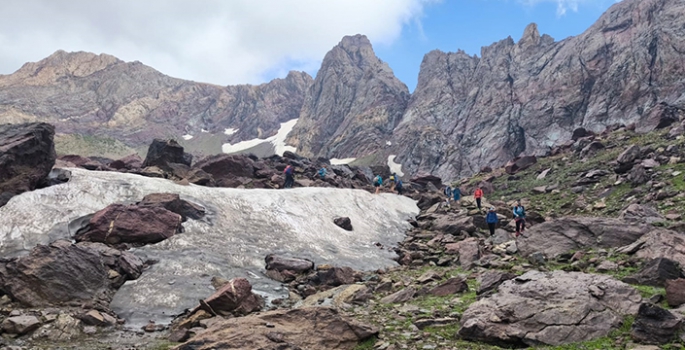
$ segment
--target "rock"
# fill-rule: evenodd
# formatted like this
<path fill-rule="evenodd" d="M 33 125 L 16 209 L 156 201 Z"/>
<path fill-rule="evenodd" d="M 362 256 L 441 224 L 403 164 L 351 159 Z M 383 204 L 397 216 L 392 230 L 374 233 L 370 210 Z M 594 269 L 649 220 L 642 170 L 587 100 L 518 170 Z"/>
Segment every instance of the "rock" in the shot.
<path fill-rule="evenodd" d="M 541 186 L 533 188 L 533 192 L 541 194 L 543 194 L 547 192 L 547 186 Z"/>
<path fill-rule="evenodd" d="M 668 220 L 673 221 L 680 221 L 682 219 L 682 215 L 678 214 L 668 214 L 664 217 Z"/>
<path fill-rule="evenodd" d="M 99 254 L 95 251 L 74 245 L 66 241 L 57 241 L 47 246 L 39 245 L 34 248 L 29 255 L 0 264 L 0 288 L 14 299 L 29 307 L 35 307 L 64 304 L 70 302 L 92 302 L 101 298 L 108 298 L 110 282 L 108 276 L 108 270 Z"/>
<path fill-rule="evenodd" d="M 431 228 L 434 231 L 440 232 L 446 234 L 451 234 L 457 236 L 463 231 L 470 233 L 474 233 L 477 229 L 474 222 L 474 218 L 472 216 L 457 218 L 451 215 L 444 215 L 436 214 L 436 218 L 433 222 Z"/>
<path fill-rule="evenodd" d="M 638 314 L 633 323 L 630 334 L 632 339 L 637 342 L 644 344 L 666 344 L 676 339 L 682 324 L 681 319 L 677 317 L 670 312 L 655 305 L 643 303 L 639 308 Z"/>
<path fill-rule="evenodd" d="M 179 194 L 167 193 L 154 193 L 145 196 L 141 201 L 137 203 L 139 206 L 146 207 L 160 207 L 172 212 L 181 215 L 182 221 L 186 221 L 188 218 L 198 220 L 205 216 L 205 209 L 199 206 L 184 200 L 181 200 Z"/>
<path fill-rule="evenodd" d="M 591 142 L 581 150 L 580 155 L 581 158 L 585 158 L 596 153 L 597 151 L 605 148 L 604 144 L 598 141 L 594 141 L 592 142 Z"/>
<path fill-rule="evenodd" d="M 414 325 L 420 329 L 423 329 L 429 327 L 442 327 L 454 325 L 459 323 L 459 319 L 448 317 L 444 317 L 446 318 L 441 318 L 421 319 L 414 321 Z"/>
<path fill-rule="evenodd" d="M 633 254 L 638 258 L 648 260 L 660 258 L 667 258 L 677 263 L 681 266 L 685 266 L 685 240 L 680 233 L 673 231 L 661 229 L 656 229 L 644 235 L 639 239 L 633 243 L 617 249 L 618 253 Z"/>
<path fill-rule="evenodd" d="M 586 341 L 606 336 L 613 330 L 620 326 L 625 316 L 636 315 L 642 299 L 638 291 L 626 284 L 604 275 L 596 275 L 573 272 L 555 271 L 548 273 L 531 271 L 521 276 L 503 283 L 498 287 L 498 292 L 471 305 L 462 315 L 459 335 L 465 339 L 493 344 L 505 347 L 516 347 L 545 345 L 558 345 Z"/>
<path fill-rule="evenodd" d="M 681 305 L 685 304 L 685 279 L 681 278 L 673 280 L 665 280 L 666 299 L 669 306 L 673 307 L 677 307 Z"/>
<path fill-rule="evenodd" d="M 109 167 L 113 169 L 122 170 L 127 170 L 138 169 L 143 167 L 143 161 L 138 154 L 132 154 L 125 157 L 114 161 L 109 163 Z"/>
<path fill-rule="evenodd" d="M 306 273 L 314 269 L 314 262 L 306 259 L 294 258 L 287 257 L 273 254 L 268 254 L 265 259 L 266 265 L 266 270 L 286 271 L 284 270 L 292 271 L 296 273 Z"/>
<path fill-rule="evenodd" d="M 41 338 L 44 337 L 52 341 L 69 341 L 77 338 L 81 336 L 82 332 L 81 330 L 82 326 L 81 322 L 77 319 L 68 314 L 62 314 L 58 315 L 55 321 L 49 324 L 43 326 L 36 332 L 36 336 Z"/>
<path fill-rule="evenodd" d="M 655 168 L 660 166 L 660 163 L 653 159 L 646 159 L 641 162 L 642 167 L 643 167 L 646 169 L 650 169 Z"/>
<path fill-rule="evenodd" d="M 87 230 L 77 232 L 75 236 L 76 241 L 104 242 L 108 244 L 131 243 L 141 243 L 146 244 L 159 242 L 172 236 L 180 231 L 182 218 L 179 214 L 174 213 L 164 208 L 117 204 L 113 204 L 97 212 L 90 220 Z"/>
<path fill-rule="evenodd" d="M 582 217 L 566 217 L 536 225 L 526 231 L 525 236 L 521 236 L 517 241 L 518 250 L 524 257 L 536 252 L 541 252 L 551 258 L 573 250 L 589 248 L 603 248 L 620 247 L 633 242 L 651 230 L 649 226 L 629 223 L 623 220 L 606 218 Z"/>
<path fill-rule="evenodd" d="M 516 274 L 495 270 L 487 270 L 478 276 L 478 287 L 475 294 L 480 295 L 487 294 L 495 290 L 499 285 L 505 281 L 515 278 Z"/>
<path fill-rule="evenodd" d="M 6 124 L 0 125 L 0 174 L 0 207 L 4 206 L 14 195 L 33 190 L 47 177 L 55 163 L 56 155 L 53 140 L 55 132 L 54 126 L 44 123 L 28 123 L 26 124 Z"/>
<path fill-rule="evenodd" d="M 197 162 L 193 168 L 200 169 L 210 175 L 218 182 L 223 179 L 231 179 L 239 177 L 254 178 L 255 174 L 254 161 L 245 155 L 233 155 L 221 154 L 207 157 Z"/>
<path fill-rule="evenodd" d="M 439 273 L 435 271 L 431 270 L 428 270 L 415 281 L 420 284 L 425 284 L 429 282 L 441 280 L 444 276 L 444 273 Z"/>
<path fill-rule="evenodd" d="M 630 204 L 627 208 L 622 211 L 619 218 L 626 220 L 636 221 L 643 222 L 648 224 L 659 221 L 663 221 L 664 217 L 654 208 L 650 206 L 646 205 L 636 204 Z"/>
<path fill-rule="evenodd" d="M 84 323 L 88 325 L 98 326 L 103 327 L 110 326 L 116 324 L 116 319 L 113 317 L 105 313 L 101 313 L 96 310 L 91 310 L 83 314 L 78 317 Z"/>
<path fill-rule="evenodd" d="M 537 180 L 541 180 L 545 178 L 549 174 L 552 169 L 550 168 L 548 168 L 544 170 L 536 177 Z"/>
<path fill-rule="evenodd" d="M 348 217 L 339 217 L 334 219 L 334 223 L 338 226 L 348 231 L 352 231 L 353 229 L 350 218 Z"/>
<path fill-rule="evenodd" d="M 347 284 L 352 284 L 360 280 L 360 273 L 348 267 L 334 267 L 321 265 L 317 267 L 317 271 L 312 281 L 314 284 L 334 287 Z"/>
<path fill-rule="evenodd" d="M 614 262 L 608 260 L 604 260 L 606 261 L 602 261 L 598 266 L 597 264 L 596 270 L 599 272 L 603 272 L 603 273 L 612 271 L 616 271 L 618 268 L 618 264 Z"/>
<path fill-rule="evenodd" d="M 264 302 L 262 298 L 252 292 L 252 287 L 247 279 L 241 278 L 236 278 L 231 280 L 203 302 L 200 307 L 204 310 L 212 314 L 225 316 L 232 315 L 240 316 L 248 314 L 252 312 L 258 311 L 263 308 Z"/>
<path fill-rule="evenodd" d="M 423 174 L 415 177 L 410 180 L 410 182 L 420 188 L 427 188 L 429 184 L 437 189 L 442 188 L 443 184 L 442 183 L 442 179 L 436 176 L 427 174 Z"/>
<path fill-rule="evenodd" d="M 302 303 L 298 303 L 295 307 L 320 306 L 340 308 L 354 304 L 361 305 L 373 297 L 368 287 L 358 284 L 354 284 L 352 285 L 342 285 L 326 291 L 321 292 L 308 296 Z"/>
<path fill-rule="evenodd" d="M 470 237 L 460 242 L 448 244 L 445 245 L 446 250 L 446 254 L 459 254 L 459 263 L 464 269 L 468 269 L 472 268 L 475 263 L 480 257 L 480 250 L 478 238 Z"/>
<path fill-rule="evenodd" d="M 289 310 L 279 310 L 266 312 L 256 315 L 222 320 L 212 325 L 205 331 L 193 337 L 185 343 L 174 348 L 174 350 L 203 350 L 223 348 L 230 349 L 312 349 L 353 350 L 359 342 L 364 341 L 378 334 L 378 330 L 374 327 L 359 323 L 340 315 L 335 309 L 324 307 L 308 307 Z"/>
<path fill-rule="evenodd" d="M 452 277 L 433 288 L 428 292 L 429 295 L 442 297 L 464 292 L 469 290 L 468 285 L 465 278 L 457 277 Z"/>
<path fill-rule="evenodd" d="M 650 180 L 646 172 L 644 167 L 641 165 L 637 165 L 630 171 L 627 177 L 627 180 L 634 186 L 638 186 L 646 183 Z"/>
<path fill-rule="evenodd" d="M 48 175 L 37 187 L 47 187 L 56 185 L 68 182 L 71 178 L 71 171 L 63 169 L 57 168 L 53 168 Z"/>
<path fill-rule="evenodd" d="M 170 139 L 166 140 L 160 139 L 154 139 L 150 145 L 145 159 L 142 166 L 144 168 L 154 166 L 167 171 L 171 171 L 171 164 L 182 164 L 190 167 L 192 160 L 192 155 L 184 152 L 184 148 L 178 144 L 175 140 Z"/>
<path fill-rule="evenodd" d="M 657 258 L 651 260 L 637 273 L 622 279 L 625 283 L 654 286 L 664 286 L 666 281 L 678 279 L 682 276 L 682 272 L 677 263 L 669 259 L 663 258 Z"/>
<path fill-rule="evenodd" d="M 408 287 L 389 295 L 381 299 L 380 302 L 385 304 L 398 303 L 402 303 L 408 301 L 412 299 L 416 293 L 415 289 L 411 287 Z"/>
<path fill-rule="evenodd" d="M 617 161 L 620 164 L 632 164 L 640 155 L 640 146 L 636 144 L 634 144 L 630 146 L 625 150 L 618 156 Z"/>
<path fill-rule="evenodd" d="M 506 173 L 511 174 L 515 174 L 516 172 L 524 170 L 537 163 L 537 157 L 533 156 L 524 156 L 522 157 L 518 157 L 512 160 L 505 165 L 505 169 Z"/>
<path fill-rule="evenodd" d="M 17 316 L 13 317 L 10 317 L 4 320 L 0 326 L 5 333 L 12 334 L 21 335 L 29 333 L 39 328 L 41 324 L 40 320 L 34 316 Z"/>

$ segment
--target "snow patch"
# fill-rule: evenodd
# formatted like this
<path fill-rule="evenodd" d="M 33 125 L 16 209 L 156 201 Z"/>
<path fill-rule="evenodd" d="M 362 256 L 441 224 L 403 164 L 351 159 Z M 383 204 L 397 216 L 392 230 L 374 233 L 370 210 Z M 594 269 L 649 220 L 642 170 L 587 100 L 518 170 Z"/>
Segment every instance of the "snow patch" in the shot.
<path fill-rule="evenodd" d="M 402 171 L 402 165 L 397 163 L 396 164 L 394 160 L 396 156 L 397 155 L 390 155 L 388 158 L 387 163 L 388 167 L 389 167 L 391 172 L 395 173 L 399 176 L 404 176 L 404 174 Z"/>
<path fill-rule="evenodd" d="M 265 143 L 271 143 L 275 150 L 275 153 L 282 156 L 285 151 L 296 152 L 296 147 L 285 145 L 285 140 L 287 136 L 292 130 L 298 119 L 295 119 L 282 123 L 276 135 L 270 137 L 265 139 L 260 139 L 258 138 L 239 142 L 235 144 L 226 143 L 222 145 L 222 152 L 230 154 L 245 150 L 259 145 Z M 230 130 L 234 129 L 226 129 L 225 134 Z"/>
<path fill-rule="evenodd" d="M 181 137 L 185 140 L 191 140 L 193 137 L 193 135 L 187 134 L 185 135 L 184 135 Z"/>
<path fill-rule="evenodd" d="M 238 129 L 230 128 L 226 128 L 224 132 L 224 134 L 228 135 L 229 136 L 234 134 L 238 132 L 240 130 Z"/>
<path fill-rule="evenodd" d="M 355 160 L 357 159 L 355 158 L 345 158 L 341 159 L 333 158 L 334 159 L 330 159 L 330 164 L 333 165 L 342 165 L 349 164 Z"/>
<path fill-rule="evenodd" d="M 393 145 L 392 144 L 392 142 L 390 141 L 386 141 L 386 145 L 389 146 Z"/>
<path fill-rule="evenodd" d="M 208 130 L 204 129 L 201 129 L 201 132 L 204 133 L 208 133 Z"/>

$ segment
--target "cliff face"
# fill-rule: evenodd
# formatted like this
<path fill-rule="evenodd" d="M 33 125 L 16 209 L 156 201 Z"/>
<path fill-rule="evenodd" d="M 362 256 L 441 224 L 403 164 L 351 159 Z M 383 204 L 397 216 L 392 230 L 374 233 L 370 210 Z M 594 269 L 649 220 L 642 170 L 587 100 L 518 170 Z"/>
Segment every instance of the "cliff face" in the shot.
<path fill-rule="evenodd" d="M 673 0 L 626 0 L 611 7 L 594 25 L 581 35 L 557 42 L 547 35 L 540 35 L 535 24 L 529 25 L 518 43 L 509 38 L 482 49 L 481 57 L 471 57 L 462 52 L 450 53 L 434 51 L 426 55 L 422 63 L 418 85 L 395 135 L 398 158 L 410 172 L 430 172 L 446 178 L 470 174 L 487 165 L 499 165 L 520 154 L 544 154 L 557 144 L 569 140 L 574 129 L 580 127 L 602 132 L 607 125 L 636 123 L 638 130 L 650 130 L 657 126 L 664 104 L 678 108 L 685 108 L 685 41 L 685 2 Z"/>
<path fill-rule="evenodd" d="M 281 123 L 298 117 L 306 90 L 313 80 L 307 73 L 292 72 L 284 79 L 279 79 L 257 86 L 244 85 L 223 87 L 171 78 L 138 62 L 126 63 L 112 56 L 58 51 L 44 60 L 26 64 L 14 74 L 0 77 L 0 120 L 14 122 L 38 120 L 55 124 L 58 132 L 113 137 L 133 147 L 147 144 L 155 137 L 180 137 L 185 134 L 196 135 L 203 131 L 222 135 L 226 128 L 239 129 L 233 136 L 223 136 L 232 142 L 274 135 Z"/>
<path fill-rule="evenodd" d="M 304 104 L 297 124 L 290 135 L 289 142 L 296 146 L 302 155 L 335 158 L 359 157 L 373 153 L 386 144 L 400 120 L 410 96 L 407 87 L 395 77 L 388 65 L 376 57 L 370 42 L 364 35 L 347 36 L 326 55 L 314 82 L 307 91 Z"/>

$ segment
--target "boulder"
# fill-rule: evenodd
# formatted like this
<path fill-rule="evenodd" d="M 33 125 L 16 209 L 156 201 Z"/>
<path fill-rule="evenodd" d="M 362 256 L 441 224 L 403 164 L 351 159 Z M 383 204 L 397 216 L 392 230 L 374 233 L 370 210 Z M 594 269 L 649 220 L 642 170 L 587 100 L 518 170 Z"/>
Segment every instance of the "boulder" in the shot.
<path fill-rule="evenodd" d="M 621 253 L 632 254 L 641 259 L 650 260 L 660 258 L 666 258 L 675 262 L 681 266 L 685 266 L 685 237 L 680 233 L 674 231 L 662 229 L 655 229 L 643 236 L 633 243 L 620 248 L 617 251 Z"/>
<path fill-rule="evenodd" d="M 642 165 L 638 165 L 633 167 L 628 174 L 626 178 L 633 186 L 638 186 L 646 183 L 649 181 L 649 177 L 646 172 L 644 167 Z"/>
<path fill-rule="evenodd" d="M 633 164 L 635 160 L 637 160 L 640 155 L 640 146 L 636 144 L 634 144 L 630 146 L 625 150 L 618 156 L 617 161 L 620 164 Z"/>
<path fill-rule="evenodd" d="M 402 303 L 410 300 L 416 295 L 416 290 L 412 287 L 408 287 L 389 295 L 381 299 L 380 302 L 386 304 L 398 303 Z"/>
<path fill-rule="evenodd" d="M 184 200 L 181 200 L 179 194 L 167 193 L 154 193 L 145 196 L 141 201 L 136 204 L 142 207 L 159 207 L 180 215 L 183 221 L 186 221 L 188 218 L 198 220 L 205 216 L 205 209 L 197 205 Z"/>
<path fill-rule="evenodd" d="M 326 265 L 317 266 L 317 270 L 311 281 L 313 284 L 327 286 L 335 287 L 346 284 L 353 284 L 361 279 L 360 273 L 349 267 L 334 267 Z"/>
<path fill-rule="evenodd" d="M 520 171 L 524 170 L 537 163 L 537 156 L 524 156 L 522 157 L 518 157 L 508 162 L 505 166 L 505 170 L 507 174 L 514 174 Z"/>
<path fill-rule="evenodd" d="M 635 204 L 631 204 L 622 211 L 619 218 L 626 220 L 641 222 L 649 224 L 655 222 L 664 220 L 664 218 L 654 207 L 646 205 L 639 204 L 633 203 Z"/>
<path fill-rule="evenodd" d="M 682 320 L 667 310 L 655 305 L 644 303 L 639 306 L 638 314 L 632 325 L 630 334 L 632 339 L 637 342 L 643 344 L 666 344 L 675 340 L 680 330 L 682 324 Z"/>
<path fill-rule="evenodd" d="M 37 187 L 42 188 L 52 186 L 68 182 L 72 177 L 71 171 L 65 169 L 57 168 L 53 168 L 49 173 L 47 177 L 42 180 Z"/>
<path fill-rule="evenodd" d="M 106 313 L 102 313 L 96 310 L 91 310 L 84 313 L 78 316 L 78 317 L 84 324 L 88 325 L 104 327 L 111 326 L 116 324 L 117 320 L 112 316 Z"/>
<path fill-rule="evenodd" d="M 572 139 L 573 141 L 577 141 L 579 139 L 594 135 L 594 133 L 582 127 L 579 127 L 574 130 L 572 134 Z"/>
<path fill-rule="evenodd" d="M 372 297 L 374 297 L 368 287 L 360 284 L 353 284 L 351 285 L 344 285 L 328 290 L 311 295 L 301 302 L 296 304 L 295 307 L 319 306 L 340 308 L 353 304 L 362 304 Z"/>
<path fill-rule="evenodd" d="M 685 279 L 681 278 L 673 280 L 667 280 L 665 283 L 666 299 L 669 306 L 673 307 L 677 307 L 681 305 L 685 304 Z"/>
<path fill-rule="evenodd" d="M 132 154 L 126 157 L 110 162 L 108 166 L 113 169 L 120 170 L 127 170 L 138 169 L 143 166 L 143 159 L 137 154 Z"/>
<path fill-rule="evenodd" d="M 378 334 L 378 329 L 368 325 L 362 324 L 341 315 L 335 309 L 326 307 L 307 307 L 296 309 L 271 311 L 249 316 L 222 320 L 212 325 L 208 329 L 193 337 L 185 343 L 172 349 L 177 350 L 241 349 L 309 349 L 352 350 L 360 343 Z"/>
<path fill-rule="evenodd" d="M 477 280 L 478 282 L 478 287 L 475 294 L 480 295 L 487 294 L 495 290 L 499 285 L 505 281 L 512 279 L 516 277 L 516 275 L 512 273 L 495 270 L 487 270 L 478 276 Z"/>
<path fill-rule="evenodd" d="M 606 336 L 621 325 L 624 318 L 629 315 L 636 315 L 642 299 L 638 291 L 626 284 L 605 275 L 597 275 L 574 272 L 559 271 L 547 272 L 531 271 L 514 279 L 503 282 L 498 288 L 498 292 L 471 305 L 463 314 L 461 320 L 461 328 L 458 333 L 464 339 L 488 343 L 506 347 L 517 347 L 547 345 L 558 345 L 586 341 Z"/>
<path fill-rule="evenodd" d="M 434 296 L 442 297 L 455 294 L 464 292 L 469 290 L 469 288 L 465 278 L 459 277 L 452 277 L 441 283 L 437 286 L 428 291 L 428 294 Z"/>
<path fill-rule="evenodd" d="M 348 217 L 339 217 L 334 219 L 334 223 L 338 226 L 348 231 L 352 231 L 353 229 L 350 218 Z"/>
<path fill-rule="evenodd" d="M 8 124 L 0 125 L 0 173 L 0 207 L 4 206 L 11 197 L 24 192 L 33 190 L 47 177 L 55 163 L 56 155 L 53 140 L 55 131 L 53 126 L 45 123 L 30 123 L 26 124 Z"/>
<path fill-rule="evenodd" d="M 654 286 L 665 286 L 666 281 L 680 278 L 682 275 L 682 271 L 676 262 L 666 258 L 657 258 L 649 261 L 641 270 L 634 274 L 623 279 L 625 283 Z"/>
<path fill-rule="evenodd" d="M 306 273 L 310 271 L 314 268 L 314 262 L 306 259 L 294 258 L 286 257 L 272 254 L 268 254 L 265 259 L 266 265 L 266 270 L 270 270 L 283 271 L 287 270 L 292 271 L 296 273 Z"/>
<path fill-rule="evenodd" d="M 264 305 L 264 300 L 258 295 L 252 293 L 252 287 L 247 279 L 243 278 L 236 278 L 231 280 L 212 295 L 200 303 L 200 308 L 214 315 L 229 316 L 229 315 L 242 316 L 262 309 Z"/>
<path fill-rule="evenodd" d="M 194 168 L 203 170 L 205 172 L 213 176 L 216 181 L 223 179 L 230 179 L 238 177 L 250 178 L 250 179 L 255 177 L 254 161 L 245 155 L 232 155 L 223 154 L 219 155 L 210 156 L 199 161 L 195 164 Z"/>
<path fill-rule="evenodd" d="M 91 302 L 103 297 L 108 299 L 110 282 L 108 275 L 108 270 L 100 254 L 96 251 L 75 245 L 65 241 L 57 241 L 47 246 L 39 245 L 34 248 L 29 255 L 0 264 L 0 290 L 8 295 L 13 299 L 29 307 L 35 307 L 64 304 L 70 302 Z"/>
<path fill-rule="evenodd" d="M 192 155 L 184 152 L 184 148 L 178 144 L 175 140 L 169 139 L 170 140 L 154 139 L 150 145 L 145 159 L 142 165 L 143 168 L 154 166 L 167 171 L 171 171 L 170 164 L 174 163 L 178 164 L 182 164 L 190 167 L 192 162 Z"/>
<path fill-rule="evenodd" d="M 4 320 L 0 326 L 3 332 L 10 334 L 21 335 L 29 333 L 39 328 L 41 324 L 40 320 L 34 316 L 24 315 L 26 316 L 18 316 L 10 317 Z"/>
<path fill-rule="evenodd" d="M 104 209 L 96 212 L 89 222 L 87 229 L 77 232 L 74 238 L 78 241 L 102 242 L 107 244 L 134 243 L 147 244 L 160 242 L 181 231 L 182 216 L 161 207 L 150 207 L 133 205 L 113 204 Z"/>
<path fill-rule="evenodd" d="M 420 188 L 428 188 L 429 183 L 436 188 L 442 188 L 442 179 L 436 176 L 432 175 L 427 175 L 423 174 L 425 175 L 421 175 L 411 178 L 410 182 L 414 185 L 416 185 Z"/>
<path fill-rule="evenodd" d="M 474 237 L 470 237 L 462 241 L 455 243 L 445 244 L 446 254 L 458 254 L 459 256 L 458 260 L 461 266 L 465 269 L 469 269 L 473 267 L 476 262 L 480 259 L 480 247 L 479 240 Z"/>
<path fill-rule="evenodd" d="M 536 252 L 541 252 L 549 258 L 553 258 L 561 254 L 574 250 L 589 248 L 605 248 L 620 247 L 633 242 L 640 238 L 650 230 L 650 226 L 631 223 L 618 219 L 590 217 L 566 217 L 534 226 L 527 230 L 525 236 L 521 236 L 517 242 L 518 250 L 524 257 Z"/>
<path fill-rule="evenodd" d="M 467 232 L 471 234 L 475 232 L 477 228 L 474 223 L 474 218 L 470 216 L 458 218 L 451 214 L 434 214 L 435 219 L 432 224 L 431 229 L 434 231 L 440 232 L 446 234 L 451 234 L 457 236 L 463 231 Z"/>

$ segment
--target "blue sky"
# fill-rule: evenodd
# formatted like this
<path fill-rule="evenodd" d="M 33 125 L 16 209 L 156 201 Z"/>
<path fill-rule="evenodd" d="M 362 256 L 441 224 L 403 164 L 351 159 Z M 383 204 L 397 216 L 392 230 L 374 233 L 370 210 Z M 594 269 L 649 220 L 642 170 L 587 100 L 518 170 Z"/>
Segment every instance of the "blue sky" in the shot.
<path fill-rule="evenodd" d="M 390 65 L 397 77 L 413 91 L 416 85 L 421 61 L 426 53 L 435 49 L 451 52 L 461 49 L 470 54 L 480 55 L 481 46 L 486 46 L 510 36 L 517 42 L 530 22 L 537 23 L 540 34 L 549 34 L 557 41 L 580 34 L 589 28 L 615 1 L 587 1 L 578 5 L 577 11 L 568 8 L 562 16 L 555 1 L 526 4 L 512 0 L 507 1 L 497 0 L 446 0 L 441 3 L 429 5 L 424 10 L 424 15 L 419 25 L 415 22 L 405 26 L 399 39 L 390 44 L 373 45 L 377 56 Z"/>

